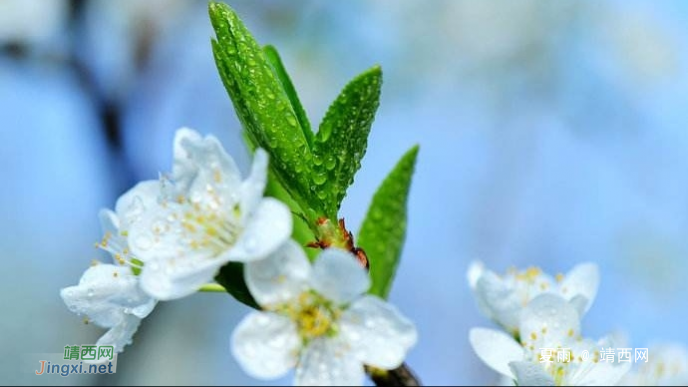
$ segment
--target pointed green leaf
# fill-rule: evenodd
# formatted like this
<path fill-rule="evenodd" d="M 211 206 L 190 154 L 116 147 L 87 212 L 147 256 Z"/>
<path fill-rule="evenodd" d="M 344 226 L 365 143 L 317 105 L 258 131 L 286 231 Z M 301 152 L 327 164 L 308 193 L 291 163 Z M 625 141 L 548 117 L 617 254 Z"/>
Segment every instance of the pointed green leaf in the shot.
<path fill-rule="evenodd" d="M 227 290 L 234 298 L 248 306 L 257 309 L 261 309 L 252 296 L 244 280 L 244 264 L 237 262 L 230 262 L 223 266 L 215 278 L 215 280 Z"/>
<path fill-rule="evenodd" d="M 245 129 L 258 146 L 267 150 L 271 157 L 271 166 L 282 184 L 299 204 L 316 209 L 322 208 L 318 200 L 307 200 L 312 197 L 310 180 L 312 157 L 311 150 L 289 98 L 263 51 L 232 9 L 224 4 L 211 2 L 208 7 L 212 24 L 215 29 L 217 40 L 211 41 L 216 64 L 222 80 L 234 105 L 236 113 Z"/>
<path fill-rule="evenodd" d="M 407 214 L 407 199 L 419 146 L 414 146 L 404 155 L 382 183 L 375 194 L 362 225 L 357 240 L 358 246 L 364 248 L 370 263 L 370 275 L 372 283 L 369 293 L 385 298 L 388 296 L 400 257 L 405 237 Z"/>
<path fill-rule="evenodd" d="M 285 68 L 276 48 L 270 45 L 265 45 L 263 50 L 276 75 L 279 80 L 291 103 L 293 111 L 294 111 L 299 122 L 300 126 L 309 145 L 312 145 L 314 135 L 312 131 L 311 126 L 306 113 L 301 103 L 295 88 Z"/>
<path fill-rule="evenodd" d="M 382 79 L 382 72 L 380 66 L 375 66 L 353 79 L 342 91 L 337 98 L 329 108 L 320 126 L 314 142 L 313 151 L 313 181 L 319 189 L 320 198 L 324 203 L 327 215 L 332 218 L 336 218 L 337 212 L 349 186 L 353 183 L 354 176 L 360 167 L 360 163 L 366 151 L 368 137 L 379 102 Z"/>
<path fill-rule="evenodd" d="M 321 200 L 323 200 L 328 216 L 336 218 L 338 210 L 349 186 L 353 183 L 355 174 L 361 166 L 361 160 L 365 154 L 368 141 L 368 137 L 380 100 L 380 89 L 382 85 L 382 70 L 379 66 L 375 66 L 356 77 L 346 86 L 328 109 L 317 133 L 313 147 L 313 182 L 320 187 Z"/>

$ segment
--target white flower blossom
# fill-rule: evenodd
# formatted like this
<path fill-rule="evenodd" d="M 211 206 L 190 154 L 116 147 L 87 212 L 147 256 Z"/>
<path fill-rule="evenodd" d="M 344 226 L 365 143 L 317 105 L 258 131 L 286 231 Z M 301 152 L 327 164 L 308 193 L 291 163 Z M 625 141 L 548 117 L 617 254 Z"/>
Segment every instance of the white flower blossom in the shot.
<path fill-rule="evenodd" d="M 371 284 L 368 275 L 351 253 L 337 249 L 328 249 L 322 252 L 312 267 L 300 246 L 290 240 L 276 253 L 264 260 L 245 265 L 245 279 L 251 293 L 264 310 L 251 313 L 236 328 L 232 337 L 232 352 L 245 371 L 256 378 L 267 379 L 280 377 L 296 366 L 295 385 L 361 385 L 364 377 L 364 364 L 384 369 L 393 369 L 401 365 L 408 351 L 416 342 L 417 334 L 414 324 L 401 315 L 394 307 L 377 297 L 364 294 Z"/>
<path fill-rule="evenodd" d="M 147 211 L 130 230 L 132 252 L 147 263 L 141 275 L 142 285 L 146 292 L 159 299 L 166 300 L 183 297 L 197 291 L 200 286 L 213 280 L 219 269 L 229 261 L 247 262 L 264 258 L 273 252 L 290 237 L 292 229 L 292 216 L 287 206 L 274 199 L 262 197 L 267 179 L 268 155 L 259 148 L 255 153 L 252 169 L 248 178 L 243 181 L 234 160 L 227 154 L 218 140 L 212 136 L 203 137 L 193 130 L 183 128 L 177 131 L 174 142 L 174 164 L 171 176 L 161 179 L 161 194 L 154 210 Z"/>
<path fill-rule="evenodd" d="M 688 349 L 683 345 L 671 343 L 662 343 L 660 344 L 650 345 L 648 349 L 648 358 L 647 362 L 641 361 L 636 361 L 634 365 L 634 369 L 626 375 L 618 385 L 627 386 L 683 386 L 688 385 Z"/>
<path fill-rule="evenodd" d="M 599 350 L 603 347 L 610 347 L 611 343 L 606 338 L 596 342 L 580 337 L 580 318 L 577 308 L 570 302 L 559 296 L 552 294 L 542 294 L 535 297 L 523 310 L 519 323 L 521 335 L 520 343 L 504 332 L 485 328 L 473 328 L 469 334 L 469 340 L 478 357 L 490 367 L 500 373 L 515 380 L 517 385 L 549 386 L 576 385 L 614 385 L 630 369 L 631 363 L 614 363 L 601 360 Z M 550 363 L 544 358 L 542 349 L 553 349 Z M 558 359 L 558 352 L 562 352 L 562 360 Z"/>
<path fill-rule="evenodd" d="M 467 275 L 469 284 L 474 294 L 481 312 L 514 335 L 518 335 L 518 326 L 522 310 L 532 299 L 541 294 L 548 293 L 555 294 L 573 302 L 582 318 L 587 311 L 595 298 L 599 283 L 599 271 L 597 265 L 590 263 L 579 264 L 565 275 L 557 274 L 554 278 L 542 272 L 539 268 L 533 267 L 521 272 L 511 268 L 503 277 L 485 268 L 481 262 L 472 262 Z"/>
<path fill-rule="evenodd" d="M 121 352 L 126 345 L 130 344 L 141 320 L 150 314 L 156 305 L 156 300 L 141 290 L 138 274 L 144 263 L 131 255 L 127 237 L 129 228 L 136 223 L 147 207 L 154 205 L 154 199 L 158 196 L 159 184 L 154 181 L 146 181 L 139 184 L 120 197 L 116 204 L 116 212 L 104 209 L 99 214 L 104 234 L 103 240 L 96 245 L 112 255 L 115 264 L 106 264 L 96 263 L 85 271 L 80 280 L 78 285 L 61 289 L 61 296 L 69 309 L 78 314 L 86 316 L 86 320 L 109 330 L 97 341 L 96 345 L 112 345 L 116 353 Z"/>

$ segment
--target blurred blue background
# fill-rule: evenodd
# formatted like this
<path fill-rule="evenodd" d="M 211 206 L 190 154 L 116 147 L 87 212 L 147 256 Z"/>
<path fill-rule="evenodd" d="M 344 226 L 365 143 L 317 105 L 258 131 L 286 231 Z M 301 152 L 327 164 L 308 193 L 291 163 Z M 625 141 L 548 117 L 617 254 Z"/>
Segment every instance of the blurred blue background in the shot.
<path fill-rule="evenodd" d="M 584 332 L 593 337 L 623 331 L 632 347 L 644 347 L 656 339 L 687 343 L 688 247 L 688 57 L 688 2 L 593 1 L 359 1 L 230 1 L 260 42 L 277 45 L 315 125 L 348 79 L 374 64 L 382 64 L 385 76 L 382 101 L 361 168 L 340 212 L 356 231 L 375 189 L 405 150 L 419 142 L 421 149 L 409 203 L 409 225 L 406 245 L 391 300 L 417 324 L 421 339 L 407 360 L 426 384 L 493 384 L 498 377 L 475 357 L 467 341 L 468 328 L 492 325 L 479 314 L 464 278 L 469 261 L 479 258 L 495 270 L 536 265 L 551 273 L 565 272 L 578 262 L 593 261 L 601 266 L 602 282 L 597 299 L 584 321 Z M 229 334 L 248 309 L 223 294 L 201 294 L 162 304 L 145 320 L 132 345 L 120 356 L 117 375 L 107 376 L 37 377 L 20 369 L 20 353 L 61 352 L 65 345 L 93 342 L 103 331 L 70 313 L 59 298 L 58 289 L 75 284 L 92 259 L 105 257 L 92 246 L 100 237 L 97 210 L 113 206 L 117 197 L 136 182 L 170 169 L 172 134 L 181 125 L 217 135 L 246 172 L 250 160 L 240 137 L 240 127 L 214 67 L 209 41 L 212 34 L 204 1 L 1 0 L 0 9 L 0 245 L 5 266 L 0 272 L 0 383 L 9 384 L 288 384 L 292 377 L 268 383 L 249 379 L 229 355 Z"/>

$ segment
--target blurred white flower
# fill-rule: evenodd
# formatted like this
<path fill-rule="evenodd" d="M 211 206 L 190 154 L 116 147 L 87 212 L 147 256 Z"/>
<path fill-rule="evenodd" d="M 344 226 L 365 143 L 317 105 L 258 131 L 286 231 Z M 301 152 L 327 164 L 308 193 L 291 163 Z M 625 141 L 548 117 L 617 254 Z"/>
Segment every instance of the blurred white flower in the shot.
<path fill-rule="evenodd" d="M 296 366 L 295 385 L 361 385 L 364 377 L 364 364 L 384 369 L 393 369 L 401 365 L 408 351 L 416 342 L 417 334 L 414 324 L 401 315 L 395 308 L 379 298 L 364 294 L 370 285 L 368 274 L 353 255 L 343 250 L 329 249 L 322 252 L 312 267 L 301 247 L 290 240 L 277 252 L 265 260 L 249 263 L 245 267 L 245 278 L 252 295 L 265 311 L 251 313 L 236 328 L 232 337 L 232 352 L 245 371 L 254 377 L 264 379 L 277 378 Z"/>
<path fill-rule="evenodd" d="M 579 264 L 565 275 L 557 274 L 554 278 L 534 266 L 521 272 L 511 268 L 503 277 L 485 268 L 481 262 L 474 262 L 470 265 L 467 275 L 468 281 L 482 313 L 499 324 L 512 334 L 518 335 L 518 329 L 522 311 L 525 306 L 538 295 L 546 293 L 555 294 L 573 302 L 581 317 L 585 314 L 595 298 L 599 283 L 599 271 L 597 265 L 590 263 Z"/>
<path fill-rule="evenodd" d="M 96 345 L 113 345 L 116 353 L 121 352 L 126 345 L 130 343 L 142 319 L 149 315 L 156 305 L 156 300 L 144 292 L 140 286 L 138 274 L 144 263 L 131 255 L 127 237 L 129 228 L 138 221 L 146 209 L 155 204 L 159 185 L 154 181 L 147 181 L 138 184 L 119 198 L 116 204 L 116 212 L 104 209 L 99 214 L 104 234 L 103 240 L 95 245 L 111 253 L 115 264 L 102 264 L 95 262 L 82 276 L 78 285 L 61 289 L 61 296 L 70 310 L 78 314 L 88 316 L 86 321 L 110 329 L 97 341 Z"/>
<path fill-rule="evenodd" d="M 93 73 L 98 87 L 104 95 L 111 99 L 124 103 L 131 95 L 132 88 L 149 81 L 145 75 L 139 78 L 139 72 L 146 68 L 149 58 L 159 47 L 159 40 L 182 26 L 189 28 L 186 16 L 202 5 L 182 0 L 158 0 L 146 1 L 124 0 L 115 2 L 106 0 L 93 0 L 84 3 L 85 13 L 83 21 L 83 31 L 78 37 L 77 53 Z"/>
<path fill-rule="evenodd" d="M 688 349 L 681 344 L 664 344 L 650 345 L 648 349 L 648 362 L 637 362 L 634 369 L 626 375 L 618 385 L 629 386 L 683 386 L 688 385 Z"/>
<path fill-rule="evenodd" d="M 4 0 L 0 2 L 0 43 L 15 42 L 34 44 L 44 44 L 51 40 L 60 30 L 63 26 L 67 16 L 69 3 L 65 0 L 53 0 L 49 1 L 35 0 Z"/>
<path fill-rule="evenodd" d="M 172 176 L 162 179 L 158 205 L 142 214 L 141 219 L 132 226 L 129 239 L 133 253 L 146 263 L 141 275 L 142 288 L 157 299 L 167 300 L 183 297 L 197 291 L 200 286 L 212 280 L 220 268 L 229 261 L 247 262 L 264 258 L 273 252 L 290 237 L 292 229 L 292 216 L 287 206 L 275 199 L 263 197 L 267 176 L 268 156 L 261 148 L 256 151 L 250 176 L 244 182 L 233 159 L 226 153 L 218 140 L 212 136 L 203 137 L 195 131 L 184 128 L 177 131 L 174 143 L 174 163 Z"/>
<path fill-rule="evenodd" d="M 521 335 L 520 343 L 504 332 L 482 328 L 473 328 L 469 334 L 469 340 L 478 357 L 490 367 L 500 373 L 515 380 L 517 385 L 559 386 L 564 385 L 614 385 L 630 369 L 631 363 L 616 363 L 601 361 L 599 348 L 612 346 L 606 338 L 596 342 L 580 337 L 580 319 L 577 309 L 568 301 L 554 294 L 543 294 L 534 298 L 523 310 L 519 323 Z M 542 349 L 552 349 L 553 358 L 544 358 Z M 563 358 L 558 358 L 560 352 Z"/>

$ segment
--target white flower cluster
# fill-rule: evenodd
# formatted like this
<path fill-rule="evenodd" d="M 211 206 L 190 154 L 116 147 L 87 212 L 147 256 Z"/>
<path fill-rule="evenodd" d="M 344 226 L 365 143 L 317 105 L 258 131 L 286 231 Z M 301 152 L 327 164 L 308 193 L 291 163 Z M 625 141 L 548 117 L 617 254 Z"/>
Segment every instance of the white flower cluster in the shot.
<path fill-rule="evenodd" d="M 229 262 L 243 262 L 245 281 L 252 295 L 262 309 L 247 316 L 236 329 L 232 337 L 232 352 L 246 372 L 258 378 L 276 378 L 296 367 L 296 385 L 349 385 L 363 383 L 364 365 L 385 369 L 398 368 L 417 339 L 416 327 L 385 301 L 365 294 L 370 284 L 368 274 L 349 251 L 325 249 L 312 266 L 300 245 L 290 239 L 292 231 L 292 215 L 288 207 L 275 199 L 263 196 L 267 180 L 268 156 L 263 150 L 257 149 L 249 176 L 243 181 L 235 163 L 214 136 L 204 137 L 192 130 L 184 128 L 177 131 L 174 142 L 174 161 L 172 173 L 158 180 L 141 182 L 119 198 L 114 211 L 102 209 L 100 216 L 104 237 L 97 245 L 112 255 L 113 263 L 96 263 L 85 271 L 78 285 L 62 289 L 61 296 L 69 308 L 97 325 L 110 329 L 98 340 L 97 345 L 113 345 L 118 353 L 130 342 L 141 320 L 151 313 L 158 300 L 173 300 L 190 295 L 214 279 L 221 267 Z"/>
<path fill-rule="evenodd" d="M 610 340 L 606 338 L 596 341 L 581 336 L 580 320 L 590 306 L 596 294 L 599 282 L 598 268 L 592 264 L 584 264 L 577 266 L 566 275 L 559 274 L 553 278 L 534 267 L 521 272 L 512 270 L 502 277 L 486 269 L 479 263 L 473 263 L 469 269 L 468 280 L 482 312 L 506 330 L 506 332 L 483 328 L 473 328 L 469 334 L 469 340 L 478 357 L 490 367 L 514 381 L 518 385 L 558 386 L 567 385 L 615 385 L 628 372 L 632 363 L 616 363 L 600 361 L 599 348 L 612 346 Z M 542 357 L 542 349 L 567 352 L 565 356 L 546 361 Z"/>
<path fill-rule="evenodd" d="M 507 378 L 510 384 L 547 386 L 638 385 L 685 385 L 688 381 L 688 350 L 678 345 L 659 345 L 649 350 L 653 353 L 646 362 L 638 363 L 636 369 L 631 370 L 632 362 L 611 362 L 601 358 L 601 349 L 613 347 L 615 343 L 607 337 L 595 342 L 583 337 L 580 331 L 580 320 L 590 307 L 596 295 L 599 282 L 599 273 L 596 265 L 588 263 L 578 265 L 565 275 L 561 274 L 551 277 L 535 267 L 520 272 L 514 269 L 501 276 L 485 269 L 482 263 L 476 262 L 469 267 L 468 281 L 480 309 L 485 315 L 503 328 L 506 332 L 476 327 L 469 332 L 469 340 L 478 357 L 490 367 Z"/>

